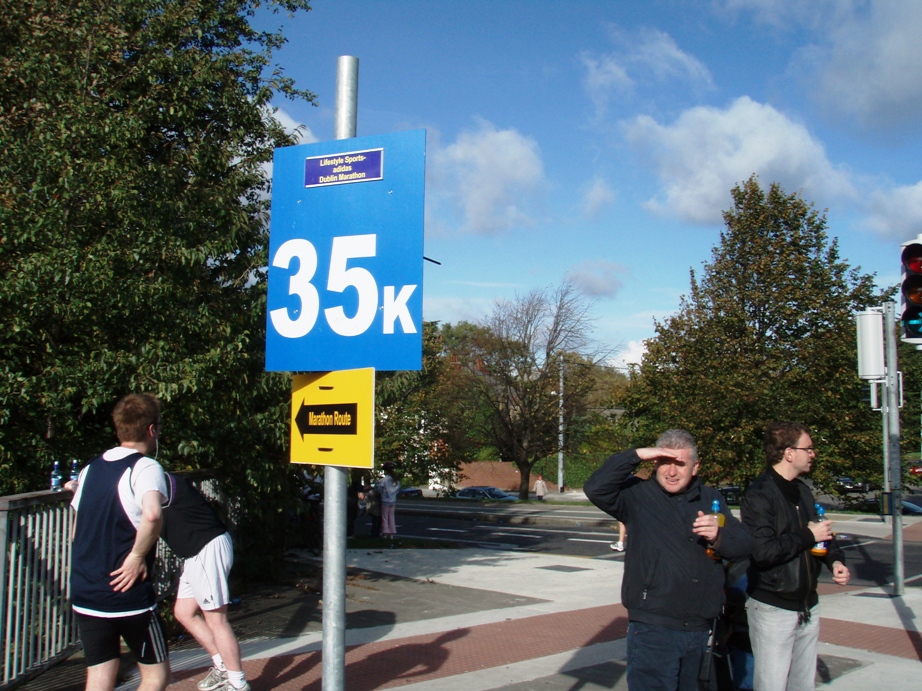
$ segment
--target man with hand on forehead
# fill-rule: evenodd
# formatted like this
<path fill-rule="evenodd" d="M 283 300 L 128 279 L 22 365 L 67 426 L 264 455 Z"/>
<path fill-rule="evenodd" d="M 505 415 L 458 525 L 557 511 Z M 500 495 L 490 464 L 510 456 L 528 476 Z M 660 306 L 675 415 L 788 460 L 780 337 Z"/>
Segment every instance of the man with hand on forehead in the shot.
<path fill-rule="evenodd" d="M 652 448 L 630 449 L 609 457 L 584 485 L 585 494 L 596 506 L 625 524 L 632 538 L 627 544 L 621 599 L 628 611 L 627 672 L 628 687 L 637 691 L 669 690 L 696 691 L 702 659 L 707 647 L 710 630 L 723 605 L 725 576 L 721 558 L 736 562 L 748 558 L 752 550 L 753 540 L 744 526 L 730 513 L 719 490 L 703 485 L 698 478 L 699 461 L 695 439 L 686 430 L 674 429 L 663 433 Z M 646 481 L 633 474 L 643 460 L 653 462 L 654 476 Z M 716 501 L 722 518 L 711 513 Z"/>

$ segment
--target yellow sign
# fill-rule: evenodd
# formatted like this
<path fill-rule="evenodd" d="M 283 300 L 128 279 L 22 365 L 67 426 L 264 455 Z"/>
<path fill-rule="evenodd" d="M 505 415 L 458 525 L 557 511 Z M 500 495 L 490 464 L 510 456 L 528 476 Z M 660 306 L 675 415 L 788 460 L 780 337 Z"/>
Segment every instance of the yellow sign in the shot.
<path fill-rule="evenodd" d="M 374 368 L 294 375 L 291 414 L 291 463 L 298 463 L 363 468 L 373 468 L 374 426 Z"/>

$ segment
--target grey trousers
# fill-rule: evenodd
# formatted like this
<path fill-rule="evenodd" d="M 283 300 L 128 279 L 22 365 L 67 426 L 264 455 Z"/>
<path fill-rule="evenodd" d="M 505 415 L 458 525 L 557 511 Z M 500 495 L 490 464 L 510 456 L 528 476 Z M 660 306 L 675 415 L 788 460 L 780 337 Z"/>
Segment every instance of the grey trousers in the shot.
<path fill-rule="evenodd" d="M 750 598 L 746 604 L 750 638 L 754 657 L 754 688 L 760 691 L 815 691 L 815 685 L 819 623 L 819 605 L 811 608 L 809 621 L 801 621 L 800 613 L 769 605 Z"/>

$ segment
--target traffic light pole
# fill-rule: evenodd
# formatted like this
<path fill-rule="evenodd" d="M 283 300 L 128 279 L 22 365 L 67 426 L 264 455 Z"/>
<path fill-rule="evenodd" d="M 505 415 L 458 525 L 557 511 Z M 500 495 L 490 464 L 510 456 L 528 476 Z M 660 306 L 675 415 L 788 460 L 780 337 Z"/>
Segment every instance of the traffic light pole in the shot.
<path fill-rule="evenodd" d="M 892 518 L 894 557 L 894 594 L 902 597 L 904 590 L 904 565 L 902 527 L 902 472 L 900 452 L 900 423 L 899 414 L 902 396 L 897 357 L 897 328 L 894 302 L 886 302 L 879 308 L 874 308 L 857 314 L 858 374 L 860 379 L 868 381 L 871 387 L 871 407 L 876 410 L 876 384 L 882 384 L 883 392 L 881 404 L 884 469 L 884 491 L 881 497 L 882 515 Z M 918 260 L 914 260 L 914 265 L 918 263 L 922 279 L 922 245 L 917 245 L 920 251 Z M 907 328 L 908 316 L 914 319 L 911 312 L 903 310 L 903 329 Z M 904 250 L 904 265 L 908 253 Z"/>
<path fill-rule="evenodd" d="M 897 355 L 895 306 L 893 302 L 887 302 L 883 304 L 884 316 L 884 328 L 886 368 L 887 434 L 888 440 L 891 500 L 890 504 L 893 520 L 894 570 L 894 594 L 901 597 L 904 592 L 904 563 L 902 529 L 902 474 L 900 450 L 899 389 L 899 381 Z"/>

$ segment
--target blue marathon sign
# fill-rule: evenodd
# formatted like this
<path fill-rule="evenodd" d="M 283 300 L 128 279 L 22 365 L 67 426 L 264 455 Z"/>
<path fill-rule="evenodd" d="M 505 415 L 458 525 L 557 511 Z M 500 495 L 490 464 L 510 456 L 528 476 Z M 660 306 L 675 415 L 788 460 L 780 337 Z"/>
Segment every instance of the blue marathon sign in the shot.
<path fill-rule="evenodd" d="M 370 367 L 379 370 L 416 370 L 421 369 L 425 130 L 279 148 L 274 157 L 269 254 L 266 369 L 272 371 L 327 371 Z"/>

